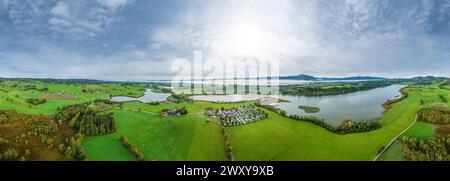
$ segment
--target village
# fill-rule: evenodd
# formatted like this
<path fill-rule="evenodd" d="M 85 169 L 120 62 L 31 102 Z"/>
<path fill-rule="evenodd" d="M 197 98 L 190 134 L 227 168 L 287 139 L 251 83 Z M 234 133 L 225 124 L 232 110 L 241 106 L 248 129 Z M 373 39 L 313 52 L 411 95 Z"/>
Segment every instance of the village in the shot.
<path fill-rule="evenodd" d="M 230 126 L 234 126 L 252 123 L 266 118 L 268 116 L 266 112 L 262 111 L 251 105 L 249 106 L 242 106 L 237 108 L 225 109 L 223 108 L 219 109 L 215 109 L 209 108 L 205 109 L 204 114 L 212 118 L 216 118 L 218 119 L 217 124 L 225 126 L 225 127 Z"/>

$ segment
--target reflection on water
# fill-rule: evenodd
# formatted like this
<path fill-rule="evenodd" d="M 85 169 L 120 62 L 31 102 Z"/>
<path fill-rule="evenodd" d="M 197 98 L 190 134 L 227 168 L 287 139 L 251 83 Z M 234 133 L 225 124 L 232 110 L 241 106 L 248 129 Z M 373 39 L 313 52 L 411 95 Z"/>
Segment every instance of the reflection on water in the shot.
<path fill-rule="evenodd" d="M 342 121 L 347 119 L 356 120 L 371 120 L 377 118 L 382 114 L 383 110 L 382 104 L 387 100 L 397 98 L 402 95 L 399 91 L 405 85 L 391 85 L 391 86 L 369 90 L 339 95 L 314 97 L 296 96 L 278 96 L 278 98 L 290 101 L 286 102 L 277 103 L 274 105 L 284 110 L 290 115 L 313 116 L 325 119 L 326 122 L 334 126 L 338 126 Z M 199 95 L 191 97 L 195 100 L 201 100 L 215 102 L 233 102 L 257 100 L 268 96 L 264 95 Z M 297 107 L 301 105 L 304 106 L 320 107 L 320 111 L 316 113 L 307 113 Z"/>
<path fill-rule="evenodd" d="M 197 95 L 190 97 L 194 100 L 197 100 L 213 102 L 236 102 L 249 101 L 253 101 L 258 100 L 264 97 L 267 97 L 267 95 L 252 95 L 248 94 L 250 95 Z"/>
<path fill-rule="evenodd" d="M 163 93 L 156 93 L 149 89 L 147 89 L 144 96 L 143 96 L 139 98 L 135 98 L 124 96 L 116 96 L 111 98 L 111 101 L 118 102 L 123 102 L 138 101 L 146 103 L 154 102 L 158 102 L 165 101 L 170 95 L 171 94 Z"/>

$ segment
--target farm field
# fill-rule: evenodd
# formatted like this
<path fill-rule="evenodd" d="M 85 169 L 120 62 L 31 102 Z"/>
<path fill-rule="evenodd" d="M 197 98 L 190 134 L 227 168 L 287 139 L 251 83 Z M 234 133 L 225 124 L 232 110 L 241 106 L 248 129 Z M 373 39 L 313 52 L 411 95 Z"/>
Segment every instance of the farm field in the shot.
<path fill-rule="evenodd" d="M 282 116 L 277 113 L 267 110 L 268 118 L 246 125 L 226 127 L 225 131 L 229 138 L 235 160 L 349 160 L 356 161 L 371 160 L 378 152 L 384 146 L 393 138 L 412 124 L 417 110 L 423 107 L 428 107 L 445 104 L 437 94 L 444 95 L 448 98 L 450 94 L 450 90 L 438 88 L 440 84 L 436 83 L 429 86 L 409 87 L 402 89 L 408 96 L 401 101 L 392 104 L 390 108 L 379 121 L 381 128 L 368 132 L 341 135 L 333 133 L 321 127 L 309 122 L 296 120 Z M 125 135 L 131 143 L 141 150 L 146 160 L 216 160 L 221 161 L 226 160 L 225 145 L 220 126 L 209 121 L 209 117 L 203 115 L 204 108 L 229 108 L 252 104 L 255 102 L 229 103 L 215 103 L 199 101 L 192 102 L 174 103 L 168 101 L 155 105 L 137 102 L 129 102 L 117 104 L 107 107 L 108 112 L 113 112 L 116 132 L 100 136 L 87 136 L 81 144 L 87 157 L 92 160 L 118 160 L 131 161 L 136 159 L 132 153 L 123 146 L 119 140 L 120 135 Z M 63 84 L 36 82 L 24 82 L 6 81 L 0 84 L 0 109 L 14 110 L 23 113 L 37 115 L 53 115 L 58 112 L 58 108 L 68 105 L 101 99 L 107 99 L 111 96 L 122 95 L 137 97 L 141 96 L 146 86 L 140 85 L 124 85 L 115 84 L 97 85 L 93 84 L 85 85 Z M 411 129 L 405 132 L 405 136 L 426 139 L 434 134 L 434 126 L 428 123 L 416 122 Z M 401 159 L 401 145 L 394 143 L 380 160 L 396 160 Z M 160 116 L 160 110 L 171 109 L 185 107 L 188 111 L 188 115 L 170 116 Z M 37 99 L 46 97 L 46 103 L 34 105 L 28 103 L 26 99 Z"/>
<path fill-rule="evenodd" d="M 439 84 L 433 84 L 425 88 L 417 88 L 414 92 L 425 102 L 420 107 L 427 108 L 435 105 L 439 105 L 450 106 L 449 102 L 444 103 L 438 98 L 440 97 L 436 94 L 447 95 L 447 99 L 450 95 L 450 91 L 447 89 L 439 89 Z M 407 137 L 414 138 L 427 141 L 431 137 L 437 135 L 437 126 L 430 123 L 421 122 L 419 119 L 413 126 L 402 135 Z M 404 159 L 401 151 L 403 146 L 401 142 L 397 139 L 387 150 L 380 158 L 379 160 L 384 161 L 403 161 Z"/>
<path fill-rule="evenodd" d="M 37 82 L 24 82 L 4 81 L 0 86 L 0 109 L 10 109 L 29 114 L 39 114 L 52 115 L 56 113 L 58 108 L 66 105 L 90 101 L 97 99 L 106 99 L 110 96 L 123 95 L 134 97 L 138 97 L 143 95 L 144 87 L 134 86 L 106 85 L 107 86 L 89 85 L 82 86 L 66 84 L 45 83 L 36 81 Z M 30 98 L 46 98 L 46 103 L 38 105 L 30 105 L 25 101 Z M 91 90 L 93 92 L 87 92 Z"/>
<path fill-rule="evenodd" d="M 393 138 L 397 134 L 406 128 L 413 122 L 415 112 L 421 107 L 419 102 L 421 97 L 415 89 L 405 89 L 410 94 L 407 98 L 393 106 L 380 121 L 382 128 L 366 133 L 360 133 L 345 135 L 339 135 L 329 132 L 322 128 L 307 122 L 297 121 L 283 117 L 273 112 L 269 112 L 269 118 L 263 121 L 247 125 L 225 128 L 230 135 L 231 144 L 233 148 L 233 152 L 237 160 L 369 160 L 376 154 L 378 150 Z M 189 122 L 198 124 L 207 118 L 201 117 L 188 116 L 183 119 L 184 123 L 168 121 L 170 125 L 174 124 L 178 127 L 183 127 L 185 122 Z M 184 105 L 196 113 L 201 113 L 202 108 L 218 105 L 213 103 L 202 102 L 193 104 L 197 106 Z M 141 110 L 158 111 L 169 105 L 153 106 L 149 106 L 142 104 Z M 168 137 L 165 132 L 171 132 L 167 130 L 164 132 L 159 133 L 158 141 L 155 141 L 156 146 L 162 139 L 170 143 L 172 137 Z M 196 160 L 208 160 L 212 158 L 210 154 L 198 152 L 199 154 L 195 156 Z M 160 156 L 162 154 L 153 153 L 155 160 L 174 159 L 174 157 L 166 156 Z M 219 148 L 224 143 L 218 142 L 210 142 L 210 146 Z M 132 103 L 127 106 L 135 109 L 139 108 L 140 103 Z M 189 144 L 191 149 L 198 149 L 204 145 L 201 144 L 197 145 Z M 193 160 L 186 156 L 182 157 L 180 156 L 175 158 L 177 160 Z M 212 125 L 207 125 L 206 129 L 214 129 Z M 424 89 L 423 95 L 430 95 Z M 430 99 L 428 103 L 431 105 L 434 99 Z M 225 106 L 238 106 L 235 104 L 229 104 Z M 216 129 L 216 137 L 220 129 Z M 165 155 L 169 155 L 172 153 L 164 152 Z M 419 132 L 413 134 L 427 134 Z M 215 159 L 220 159 L 220 157 L 215 157 Z M 213 139 L 212 136 L 208 139 Z"/>

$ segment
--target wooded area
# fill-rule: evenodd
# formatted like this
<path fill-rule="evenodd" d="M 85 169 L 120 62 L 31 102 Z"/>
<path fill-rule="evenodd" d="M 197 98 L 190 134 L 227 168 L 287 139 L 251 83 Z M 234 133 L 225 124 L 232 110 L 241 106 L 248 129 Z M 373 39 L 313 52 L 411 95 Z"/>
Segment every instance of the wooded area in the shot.
<path fill-rule="evenodd" d="M 446 107 L 434 107 L 430 108 L 423 108 L 421 109 L 417 112 L 418 120 L 435 124 L 449 124 L 450 122 L 450 109 Z"/>
<path fill-rule="evenodd" d="M 114 117 L 112 112 L 100 112 L 96 111 L 89 106 L 89 104 L 77 104 L 79 105 L 69 106 L 61 109 L 55 117 L 56 121 L 69 121 L 69 127 L 76 130 L 79 134 L 80 133 L 84 134 L 88 136 L 97 135 L 104 135 L 115 131 Z"/>
<path fill-rule="evenodd" d="M 450 161 L 449 146 L 450 148 L 450 136 L 445 136 L 441 137 L 432 137 L 426 142 L 423 140 L 418 140 L 414 138 L 404 137 L 402 139 L 403 147 L 403 154 L 407 160 L 416 161 Z"/>

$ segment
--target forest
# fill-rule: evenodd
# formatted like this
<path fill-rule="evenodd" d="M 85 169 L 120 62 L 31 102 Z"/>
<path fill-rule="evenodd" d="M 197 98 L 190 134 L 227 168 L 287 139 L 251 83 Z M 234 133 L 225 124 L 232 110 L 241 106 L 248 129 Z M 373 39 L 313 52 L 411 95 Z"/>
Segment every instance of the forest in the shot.
<path fill-rule="evenodd" d="M 280 90 L 279 90 L 282 95 L 303 96 L 317 96 L 336 95 L 350 93 L 360 91 L 368 90 L 381 87 L 384 87 L 395 84 L 410 85 L 428 85 L 434 82 L 442 82 L 449 81 L 449 79 L 445 77 L 440 77 L 428 76 L 426 77 L 415 77 L 406 79 L 402 78 L 379 80 L 366 81 L 348 82 L 317 82 L 305 84 L 284 85 L 280 85 Z"/>
<path fill-rule="evenodd" d="M 360 91 L 374 89 L 372 88 L 385 87 L 393 84 L 388 81 L 364 81 L 362 82 L 326 82 L 307 84 L 285 85 L 280 85 L 280 93 L 284 95 L 303 96 L 315 96 L 334 95 L 343 94 Z"/>
<path fill-rule="evenodd" d="M 80 104 L 66 107 L 60 110 L 55 117 L 56 121 L 60 122 L 69 121 L 69 127 L 76 130 L 77 132 L 88 136 L 97 135 L 103 135 L 111 133 L 115 131 L 114 117 L 112 112 L 101 112 L 97 111 L 90 107 L 88 103 Z"/>
<path fill-rule="evenodd" d="M 403 148 L 403 154 L 407 160 L 416 161 L 450 161 L 450 156 L 449 152 L 450 144 L 450 136 L 443 136 L 441 137 L 432 137 L 426 142 L 423 140 L 418 140 L 414 138 L 404 137 L 402 138 Z"/>
<path fill-rule="evenodd" d="M 450 110 L 448 107 L 434 106 L 436 107 L 427 108 L 423 108 L 421 109 L 417 112 L 418 120 L 430 123 L 437 124 L 449 124 L 450 122 Z"/>

